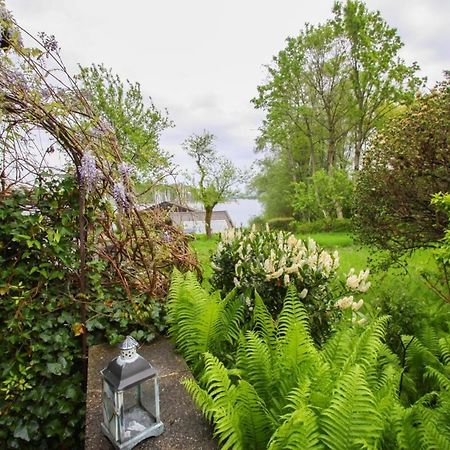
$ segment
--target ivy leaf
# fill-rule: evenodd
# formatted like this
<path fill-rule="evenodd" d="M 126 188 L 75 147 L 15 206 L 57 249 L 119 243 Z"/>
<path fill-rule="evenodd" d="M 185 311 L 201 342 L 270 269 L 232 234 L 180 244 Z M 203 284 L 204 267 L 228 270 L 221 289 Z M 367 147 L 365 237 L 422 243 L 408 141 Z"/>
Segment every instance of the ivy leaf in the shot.
<path fill-rule="evenodd" d="M 30 437 L 29 436 L 27 427 L 24 425 L 20 425 L 16 427 L 14 431 L 14 437 L 22 439 L 28 442 L 30 441 Z"/>
<path fill-rule="evenodd" d="M 62 365 L 59 363 L 47 363 L 47 368 L 48 372 L 53 374 L 56 375 L 61 375 Z"/>

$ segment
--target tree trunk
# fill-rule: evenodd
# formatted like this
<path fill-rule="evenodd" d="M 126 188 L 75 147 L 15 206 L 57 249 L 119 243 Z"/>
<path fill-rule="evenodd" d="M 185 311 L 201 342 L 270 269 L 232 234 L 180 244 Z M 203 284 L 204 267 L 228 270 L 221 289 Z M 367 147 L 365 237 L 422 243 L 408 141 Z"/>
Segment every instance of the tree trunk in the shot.
<path fill-rule="evenodd" d="M 337 200 L 335 204 L 336 212 L 337 219 L 342 219 L 344 218 L 342 209 L 341 205 Z"/>
<path fill-rule="evenodd" d="M 205 227 L 206 235 L 208 239 L 212 237 L 211 221 L 213 209 L 213 207 L 207 206 L 209 207 L 205 207 Z"/>
<path fill-rule="evenodd" d="M 336 143 L 333 137 L 330 137 L 328 144 L 327 159 L 327 167 L 326 167 L 328 175 L 331 175 L 334 168 L 335 163 L 336 149 Z"/>
<path fill-rule="evenodd" d="M 361 121 L 358 125 L 356 133 L 355 151 L 354 158 L 354 170 L 357 171 L 359 170 L 360 164 L 361 155 L 363 143 L 363 135 L 362 124 Z"/>

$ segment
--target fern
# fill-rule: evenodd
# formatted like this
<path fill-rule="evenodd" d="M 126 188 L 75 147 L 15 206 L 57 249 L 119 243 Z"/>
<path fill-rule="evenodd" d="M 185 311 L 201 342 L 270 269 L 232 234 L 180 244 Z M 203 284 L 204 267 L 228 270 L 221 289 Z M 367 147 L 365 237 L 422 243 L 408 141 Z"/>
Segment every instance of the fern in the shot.
<path fill-rule="evenodd" d="M 323 430 L 322 441 L 330 448 L 337 450 L 354 448 L 356 444 L 363 444 L 366 448 L 377 449 L 380 442 L 383 430 L 383 424 L 382 417 L 378 410 L 375 398 L 364 377 L 364 367 L 356 365 L 338 379 L 330 405 L 322 414 L 320 418 L 321 429 Z"/>
<path fill-rule="evenodd" d="M 183 275 L 177 271 L 174 271 L 172 282 L 168 297 L 168 315 L 170 327 L 169 332 L 173 337 L 178 348 L 195 373 L 201 370 L 203 353 L 210 352 L 218 356 L 224 355 L 230 347 L 234 346 L 239 337 L 244 316 L 242 303 L 235 297 L 235 293 L 231 292 L 226 298 L 222 300 L 219 292 L 211 294 L 201 287 L 194 275 L 190 273 Z"/>
<path fill-rule="evenodd" d="M 210 294 L 201 287 L 193 276 L 175 273 L 168 299 L 170 331 L 178 347 L 196 373 L 202 371 L 197 383 L 191 379 L 183 381 L 186 388 L 206 418 L 214 424 L 215 433 L 223 449 L 243 450 L 314 449 L 390 449 L 409 450 L 450 449 L 450 344 L 450 338 L 427 330 L 423 339 L 404 337 L 404 342 L 410 344 L 405 355 L 406 368 L 402 374 L 398 359 L 383 342 L 388 321 L 387 317 L 380 317 L 365 328 L 348 326 L 338 329 L 320 350 L 316 347 L 311 337 L 308 316 L 294 289 L 289 288 L 279 319 L 274 321 L 257 293 L 250 331 L 243 332 L 244 313 L 242 301 L 232 292 L 223 300 L 218 293 Z M 403 405 L 404 394 L 398 395 L 399 385 L 413 393 L 414 389 L 423 394 L 411 407 Z"/>
<path fill-rule="evenodd" d="M 300 405 L 285 421 L 276 431 L 273 435 L 268 445 L 268 450 L 296 450 L 300 449 L 305 450 L 320 450 L 324 448 L 323 444 L 320 441 L 320 431 L 318 425 L 317 417 L 311 409 L 304 405 Z"/>

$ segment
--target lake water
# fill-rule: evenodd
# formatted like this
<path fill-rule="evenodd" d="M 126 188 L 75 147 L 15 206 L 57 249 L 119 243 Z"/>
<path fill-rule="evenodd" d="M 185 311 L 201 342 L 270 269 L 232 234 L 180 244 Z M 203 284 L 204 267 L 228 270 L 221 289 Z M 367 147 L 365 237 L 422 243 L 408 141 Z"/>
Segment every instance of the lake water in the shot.
<path fill-rule="evenodd" d="M 223 203 L 219 203 L 214 209 L 214 211 L 218 211 L 225 210 L 227 211 L 233 223 L 233 225 L 237 227 L 242 226 L 248 226 L 250 220 L 254 217 L 262 214 L 263 208 L 259 201 L 255 199 L 239 199 L 234 201 Z M 201 209 L 201 205 L 195 204 L 197 205 L 192 205 L 196 208 Z"/>

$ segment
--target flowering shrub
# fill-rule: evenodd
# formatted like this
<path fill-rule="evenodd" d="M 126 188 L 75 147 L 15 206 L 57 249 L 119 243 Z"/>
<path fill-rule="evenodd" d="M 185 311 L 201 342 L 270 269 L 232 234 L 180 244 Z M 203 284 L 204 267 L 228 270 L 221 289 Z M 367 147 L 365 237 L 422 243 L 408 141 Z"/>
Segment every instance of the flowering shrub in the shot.
<path fill-rule="evenodd" d="M 362 271 L 356 275 L 353 268 L 342 285 L 342 292 L 336 293 L 331 292 L 330 283 L 334 280 L 339 263 L 339 256 L 337 252 L 330 253 L 322 249 L 311 238 L 307 242 L 298 239 L 292 234 L 281 231 L 277 232 L 272 231 L 268 228 L 257 232 L 254 226 L 252 229 L 230 229 L 222 233 L 216 252 L 212 257 L 211 264 L 213 271 L 210 284 L 215 288 L 227 292 L 235 288 L 241 294 L 249 313 L 253 308 L 253 291 L 256 290 L 262 297 L 274 317 L 281 310 L 288 286 L 293 283 L 310 316 L 312 333 L 317 341 L 322 341 L 329 332 L 331 324 L 346 310 L 352 311 L 351 319 L 362 324 L 365 318 L 360 310 L 364 300 L 354 301 L 353 295 L 341 297 L 345 294 L 365 293 L 371 284 L 367 280 L 370 271 Z"/>

